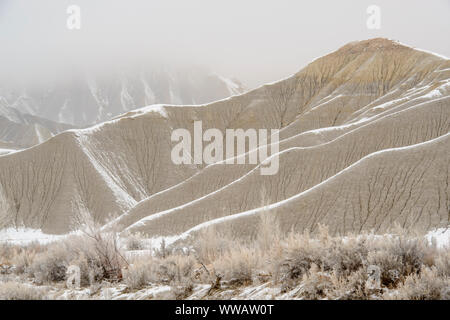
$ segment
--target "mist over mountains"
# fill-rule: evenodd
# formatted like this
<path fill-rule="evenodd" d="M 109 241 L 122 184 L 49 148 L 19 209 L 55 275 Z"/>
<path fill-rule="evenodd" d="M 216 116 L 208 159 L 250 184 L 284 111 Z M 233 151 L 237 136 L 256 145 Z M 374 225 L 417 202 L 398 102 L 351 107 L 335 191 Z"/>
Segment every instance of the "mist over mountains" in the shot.
<path fill-rule="evenodd" d="M 0 128 L 0 139 L 4 144 L 18 148 L 28 147 L 44 141 L 52 136 L 70 128 L 81 128 L 108 120 L 120 114 L 143 106 L 160 103 L 187 105 L 207 103 L 244 92 L 246 88 L 237 80 L 231 80 L 214 73 L 203 67 L 170 67 L 158 64 L 154 67 L 149 66 L 113 72 L 72 72 L 70 77 L 53 81 L 46 80 L 39 83 L 35 81 L 19 83 L 6 80 L 2 80 L 0 84 L 0 120 L 3 124 Z"/>

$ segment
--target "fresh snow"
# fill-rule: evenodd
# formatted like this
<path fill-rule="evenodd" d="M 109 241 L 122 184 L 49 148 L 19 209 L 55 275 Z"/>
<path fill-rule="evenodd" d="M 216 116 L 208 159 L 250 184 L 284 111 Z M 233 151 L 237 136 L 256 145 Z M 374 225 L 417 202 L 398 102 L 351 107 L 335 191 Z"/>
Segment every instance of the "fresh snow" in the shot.
<path fill-rule="evenodd" d="M 450 79 L 443 84 L 432 90 L 426 94 L 421 97 L 424 98 L 434 98 L 443 96 L 446 92 L 444 92 L 450 89 Z"/>
<path fill-rule="evenodd" d="M 5 243 L 5 242 L 13 244 L 25 245 L 34 242 L 38 242 L 41 244 L 45 244 L 59 240 L 61 240 L 67 237 L 67 235 L 51 235 L 43 233 L 41 230 L 28 228 L 9 228 L 0 230 L 0 243 Z"/>
<path fill-rule="evenodd" d="M 435 241 L 437 247 L 439 248 L 446 247 L 450 248 L 450 227 L 446 227 L 448 228 L 442 228 L 430 231 L 426 236 L 427 240 L 431 242 Z"/>
<path fill-rule="evenodd" d="M 168 118 L 167 112 L 163 104 L 153 104 L 155 105 L 150 105 L 145 107 L 130 111 L 132 113 L 137 113 L 131 117 L 134 117 L 151 112 L 158 113 L 163 117 L 166 118 Z"/>
<path fill-rule="evenodd" d="M 83 137 L 79 137 L 79 143 L 80 147 L 85 154 L 89 159 L 91 163 L 95 168 L 97 172 L 101 175 L 104 181 L 113 193 L 115 197 L 117 203 L 120 203 L 123 207 L 128 209 L 136 205 L 137 201 L 128 194 L 120 185 L 120 183 L 116 182 L 114 175 L 109 173 L 107 169 L 100 163 L 96 159 L 89 149 L 83 145 Z"/>
<path fill-rule="evenodd" d="M 0 148 L 0 156 L 3 155 L 10 154 L 16 152 L 17 152 L 17 150 L 11 149 Z"/>
<path fill-rule="evenodd" d="M 345 124 L 338 126 L 327 127 L 310 130 L 303 133 L 302 134 L 308 133 L 319 134 L 323 132 L 338 130 L 340 130 L 353 127 L 354 126 L 368 122 L 373 119 L 377 117 L 378 116 L 373 116 L 371 117 L 365 117 L 353 122 L 346 124 Z M 295 137 L 297 136 L 290 138 L 291 139 Z"/>

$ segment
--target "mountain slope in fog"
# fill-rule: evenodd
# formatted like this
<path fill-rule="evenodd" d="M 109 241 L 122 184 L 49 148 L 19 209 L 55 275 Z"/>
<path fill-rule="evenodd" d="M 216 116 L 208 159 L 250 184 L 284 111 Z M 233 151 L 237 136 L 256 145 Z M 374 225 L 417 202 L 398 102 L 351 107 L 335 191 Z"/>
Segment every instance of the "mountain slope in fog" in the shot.
<path fill-rule="evenodd" d="M 51 137 L 68 129 L 74 128 L 73 126 L 66 124 L 54 122 L 43 118 L 22 113 L 14 108 L 6 107 L 7 103 L 3 98 L 0 102 L 0 148 L 8 148 L 17 149 L 30 147 L 43 142 Z"/>
<path fill-rule="evenodd" d="M 0 96 L 7 105 L 25 113 L 46 118 L 56 122 L 68 123 L 76 126 L 83 127 L 108 120 L 122 113 L 142 106 L 161 103 L 174 104 L 200 104 L 242 93 L 245 88 L 236 80 L 231 80 L 210 72 L 201 67 L 195 68 L 188 68 L 148 67 L 125 72 L 118 72 L 83 74 L 73 75 L 70 79 L 66 79 L 55 84 L 27 85 L 12 85 L 8 83 L 0 84 Z"/>

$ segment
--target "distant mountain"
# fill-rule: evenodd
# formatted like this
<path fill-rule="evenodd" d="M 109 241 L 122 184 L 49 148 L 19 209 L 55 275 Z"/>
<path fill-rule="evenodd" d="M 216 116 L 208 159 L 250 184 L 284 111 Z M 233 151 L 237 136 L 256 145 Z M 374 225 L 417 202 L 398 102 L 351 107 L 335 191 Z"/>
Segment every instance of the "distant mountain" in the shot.
<path fill-rule="evenodd" d="M 68 129 L 74 128 L 74 126 L 55 122 L 42 118 L 23 113 L 11 107 L 6 106 L 9 104 L 4 99 L 0 98 L 0 149 L 18 149 L 30 147 L 36 144 L 42 143 L 51 137 L 59 133 Z"/>
<path fill-rule="evenodd" d="M 210 72 L 202 67 L 183 68 L 155 67 L 147 67 L 136 71 L 118 72 L 112 72 L 100 75 L 92 74 L 80 74 L 55 84 L 29 85 L 14 86 L 6 82 L 0 84 L 0 96 L 7 105 L 21 112 L 49 119 L 55 122 L 64 123 L 82 127 L 108 120 L 122 113 L 142 106 L 160 103 L 175 104 L 201 104 L 221 99 L 244 92 L 245 88 L 236 80 L 231 80 Z"/>
<path fill-rule="evenodd" d="M 90 214 L 97 222 L 106 223 L 111 214 L 118 217 L 109 224 L 120 230 L 144 233 L 153 237 L 187 235 L 211 227 L 227 230 L 240 237 L 251 237 L 258 233 L 256 220 L 260 215 L 274 212 L 283 231 L 317 230 L 319 224 L 328 225 L 333 234 L 374 230 L 379 233 L 397 224 L 409 229 L 427 230 L 438 227 L 447 227 L 450 223 L 450 60 L 388 39 L 374 39 L 351 43 L 314 61 L 290 78 L 223 100 L 201 106 L 177 106 L 166 104 L 134 110 L 109 121 L 90 128 L 64 132 L 33 148 L 0 157 L 0 221 L 3 227 L 26 227 L 40 229 L 48 233 L 66 233 L 70 231 L 72 219 L 86 213 Z M 275 175 L 262 176 L 256 164 L 175 165 L 171 160 L 171 134 L 174 128 L 191 128 L 196 120 L 203 120 L 203 129 L 216 128 L 223 131 L 228 128 L 280 128 L 279 172 Z"/>

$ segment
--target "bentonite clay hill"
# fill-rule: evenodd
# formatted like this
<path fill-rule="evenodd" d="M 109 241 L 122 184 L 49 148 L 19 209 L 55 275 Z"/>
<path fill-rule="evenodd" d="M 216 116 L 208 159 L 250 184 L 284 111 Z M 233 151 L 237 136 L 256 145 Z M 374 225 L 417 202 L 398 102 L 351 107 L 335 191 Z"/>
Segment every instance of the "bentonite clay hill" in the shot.
<path fill-rule="evenodd" d="M 49 233 L 68 233 L 76 216 L 88 213 L 98 222 L 106 223 L 111 216 L 117 217 L 109 224 L 122 230 L 143 232 L 152 236 L 170 236 L 184 234 L 213 225 L 217 227 L 226 226 L 241 236 L 257 233 L 255 220 L 260 214 L 275 213 L 283 230 L 315 230 L 319 223 L 329 225 L 332 232 L 338 234 L 368 230 L 383 231 L 395 224 L 422 230 L 448 226 L 450 217 L 450 59 L 384 39 L 373 39 L 349 44 L 330 54 L 315 60 L 299 72 L 289 78 L 231 98 L 200 106 L 154 106 L 136 110 L 92 128 L 64 132 L 35 147 L 19 152 L 0 156 L 0 227 L 29 227 Z M 171 132 L 177 128 L 192 129 L 195 120 L 203 120 L 203 129 L 216 128 L 223 131 L 227 128 L 280 128 L 279 173 L 274 175 L 262 176 L 257 165 L 175 165 L 171 160 Z"/>
<path fill-rule="evenodd" d="M 73 126 L 66 124 L 54 122 L 49 120 L 21 112 L 12 107 L 8 107 L 4 99 L 0 98 L 0 154 L 5 153 L 7 150 L 11 150 L 30 147 L 43 142 L 53 136 L 66 130 L 73 128 Z"/>

